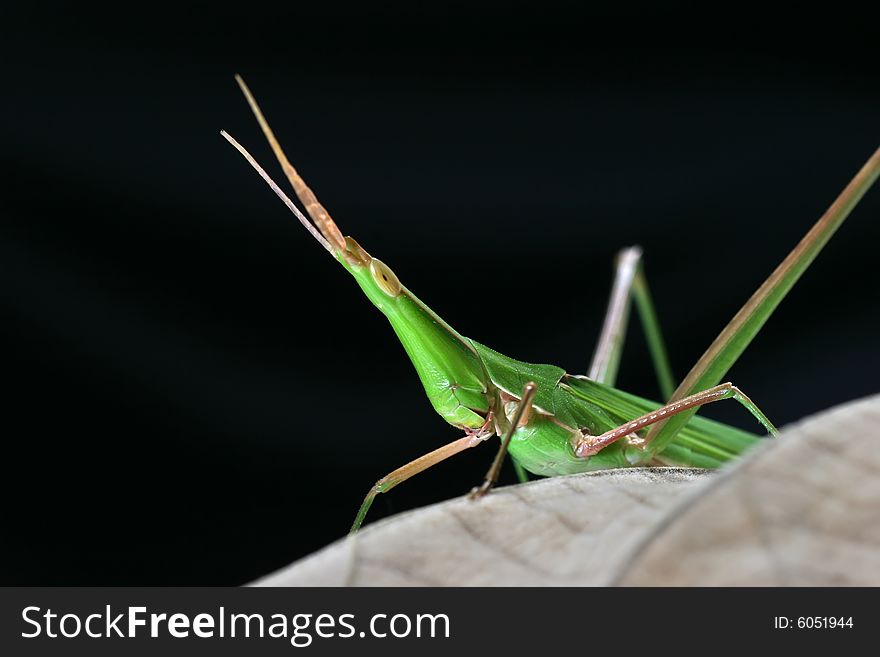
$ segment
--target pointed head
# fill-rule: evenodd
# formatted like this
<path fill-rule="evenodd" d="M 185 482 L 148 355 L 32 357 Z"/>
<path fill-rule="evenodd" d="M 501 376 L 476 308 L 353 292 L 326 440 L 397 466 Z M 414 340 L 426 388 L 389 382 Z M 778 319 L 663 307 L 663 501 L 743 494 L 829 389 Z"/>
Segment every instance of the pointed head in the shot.
<path fill-rule="evenodd" d="M 245 158 L 295 216 L 311 236 L 353 275 L 370 300 L 382 310 L 387 301 L 400 297 L 405 291 L 398 278 L 390 268 L 381 261 L 373 257 L 352 237 L 344 236 L 328 213 L 316 200 L 306 206 L 315 222 L 309 221 L 294 203 L 280 188 L 242 145 L 224 130 L 220 133 Z"/>
<path fill-rule="evenodd" d="M 460 335 L 402 285 L 390 267 L 370 255 L 354 238 L 343 235 L 333 220 L 285 157 L 253 100 L 249 98 L 266 135 L 297 195 L 315 223 L 311 223 L 246 150 L 224 130 L 220 132 L 245 158 L 298 219 L 311 236 L 327 250 L 355 279 L 366 296 L 386 316 L 416 369 L 432 405 L 450 423 L 457 427 L 479 428 L 484 425 L 489 407 L 489 379 L 470 340 Z"/>
<path fill-rule="evenodd" d="M 391 268 L 379 259 L 373 257 L 353 238 L 349 236 L 344 236 L 344 248 L 337 250 L 334 254 L 336 258 L 355 279 L 364 293 L 376 307 L 391 319 L 408 304 L 403 299 L 412 300 L 412 295 L 402 284 Z"/>

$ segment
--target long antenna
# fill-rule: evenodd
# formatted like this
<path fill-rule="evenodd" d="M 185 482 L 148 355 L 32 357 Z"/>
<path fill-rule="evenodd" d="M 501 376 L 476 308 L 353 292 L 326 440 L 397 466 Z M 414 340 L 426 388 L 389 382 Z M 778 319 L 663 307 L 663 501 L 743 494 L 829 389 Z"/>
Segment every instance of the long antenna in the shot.
<path fill-rule="evenodd" d="M 344 250 L 346 245 L 343 235 L 325 208 L 288 160 L 255 99 L 240 75 L 236 75 L 235 78 L 276 157 L 297 196 L 304 206 L 307 212 L 326 239 L 340 249 Z"/>
<path fill-rule="evenodd" d="M 298 219 L 314 238 L 322 244 L 322 246 L 335 256 L 334 249 L 328 241 L 304 215 L 295 205 L 292 201 L 279 187 L 249 153 L 246 149 L 224 130 L 219 133 L 233 146 L 238 150 L 240 154 L 244 157 L 288 208 Z"/>

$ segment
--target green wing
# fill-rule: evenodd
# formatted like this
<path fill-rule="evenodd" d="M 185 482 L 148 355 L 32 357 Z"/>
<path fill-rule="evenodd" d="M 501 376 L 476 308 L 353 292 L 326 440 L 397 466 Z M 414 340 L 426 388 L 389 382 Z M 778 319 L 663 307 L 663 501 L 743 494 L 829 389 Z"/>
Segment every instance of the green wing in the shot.
<path fill-rule="evenodd" d="M 495 385 L 515 397 L 519 396 L 524 385 L 531 380 L 537 384 L 535 404 L 539 409 L 552 414 L 557 421 L 573 429 L 583 429 L 596 436 L 663 406 L 658 402 L 642 398 L 585 378 L 572 376 L 557 366 L 527 363 L 513 359 L 471 340 L 490 379 Z M 716 468 L 761 441 L 760 436 L 708 419 L 695 416 L 661 454 L 653 457 L 665 463 L 697 467 Z M 647 455 L 639 450 L 624 447 L 623 441 L 610 446 L 590 459 L 575 459 L 566 437 L 559 435 L 556 454 L 551 455 L 550 445 L 544 444 L 535 448 L 546 450 L 547 458 L 555 461 L 556 470 L 561 470 L 565 460 L 565 471 L 586 471 L 600 468 L 644 464 Z M 527 467 L 533 472 L 544 474 L 531 462 Z M 531 434 L 530 441 L 543 440 L 541 435 Z M 557 450 L 566 450 L 571 453 L 565 459 Z M 512 453 L 517 456 L 516 450 L 512 447 Z"/>

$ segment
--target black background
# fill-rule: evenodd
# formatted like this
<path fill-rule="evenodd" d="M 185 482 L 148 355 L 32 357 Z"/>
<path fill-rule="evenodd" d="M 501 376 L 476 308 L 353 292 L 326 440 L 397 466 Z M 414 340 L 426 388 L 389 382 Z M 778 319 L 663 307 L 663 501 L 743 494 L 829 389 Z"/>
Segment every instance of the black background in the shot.
<path fill-rule="evenodd" d="M 676 372 L 681 377 L 732 314 L 816 219 L 878 145 L 880 36 L 871 17 L 840 3 L 811 16 L 736 5 L 711 16 L 675 2 L 663 6 L 508 3 L 496 6 L 318 8 L 253 4 L 91 9 L 39 3 L 26 10 L 5 10 L 0 152 L 3 415 L 2 584 L 238 584 L 268 572 L 343 536 L 364 493 L 385 472 L 457 436 L 433 411 L 391 330 L 343 271 L 305 233 L 217 132 L 227 128 L 277 175 L 276 167 L 231 77 L 238 71 L 250 82 L 292 159 L 344 230 L 395 269 L 401 280 L 458 330 L 514 357 L 584 370 L 598 331 L 617 249 L 640 243 Z M 872 191 L 729 375 L 779 424 L 877 390 L 876 252 L 880 190 Z M 462 493 L 479 481 L 494 452 L 488 445 L 445 464 L 379 499 L 370 520 Z M 642 340 L 634 326 L 618 383 L 637 393 L 658 397 Z M 746 412 L 729 406 L 708 414 L 751 428 Z"/>

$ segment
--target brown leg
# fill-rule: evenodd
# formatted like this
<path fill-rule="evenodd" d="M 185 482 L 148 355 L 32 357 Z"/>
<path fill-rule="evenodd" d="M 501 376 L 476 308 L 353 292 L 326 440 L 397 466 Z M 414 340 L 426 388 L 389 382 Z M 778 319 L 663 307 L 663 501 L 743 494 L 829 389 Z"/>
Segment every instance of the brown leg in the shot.
<path fill-rule="evenodd" d="M 614 385 L 616 378 L 627 328 L 631 298 L 635 301 L 662 395 L 666 399 L 670 398 L 675 387 L 674 381 L 665 346 L 641 261 L 641 248 L 633 246 L 622 250 L 617 256 L 615 266 L 615 276 L 603 325 L 588 372 L 588 377 L 599 382 Z"/>
<path fill-rule="evenodd" d="M 481 485 L 473 488 L 469 495 L 472 500 L 484 496 L 497 482 L 503 461 L 507 454 L 512 435 L 520 425 L 524 418 L 528 419 L 528 413 L 531 408 L 536 390 L 536 383 L 530 382 L 524 386 L 517 410 L 509 428 L 502 439 L 502 443 Z"/>
<path fill-rule="evenodd" d="M 354 534 L 360 527 L 373 501 L 378 494 L 386 492 L 413 476 L 446 459 L 483 442 L 494 434 L 485 426 L 484 428 L 472 434 L 465 436 L 424 455 L 423 455 L 390 473 L 376 482 L 366 496 L 358 512 L 349 534 Z"/>
<path fill-rule="evenodd" d="M 617 256 L 615 266 L 615 276 L 602 328 L 587 375 L 592 380 L 613 385 L 615 381 L 627 327 L 630 308 L 631 290 L 641 256 L 641 250 L 637 247 L 630 247 L 620 252 Z"/>
<path fill-rule="evenodd" d="M 599 436 L 583 436 L 574 447 L 576 456 L 586 458 L 595 454 L 605 447 L 618 440 L 674 415 L 694 407 L 730 398 L 734 399 L 746 407 L 771 434 L 776 435 L 778 431 L 769 420 L 751 400 L 730 382 L 718 385 L 675 402 L 665 405 L 650 413 L 644 415 Z M 647 443 L 638 439 L 632 439 L 633 446 L 643 446 Z"/>

